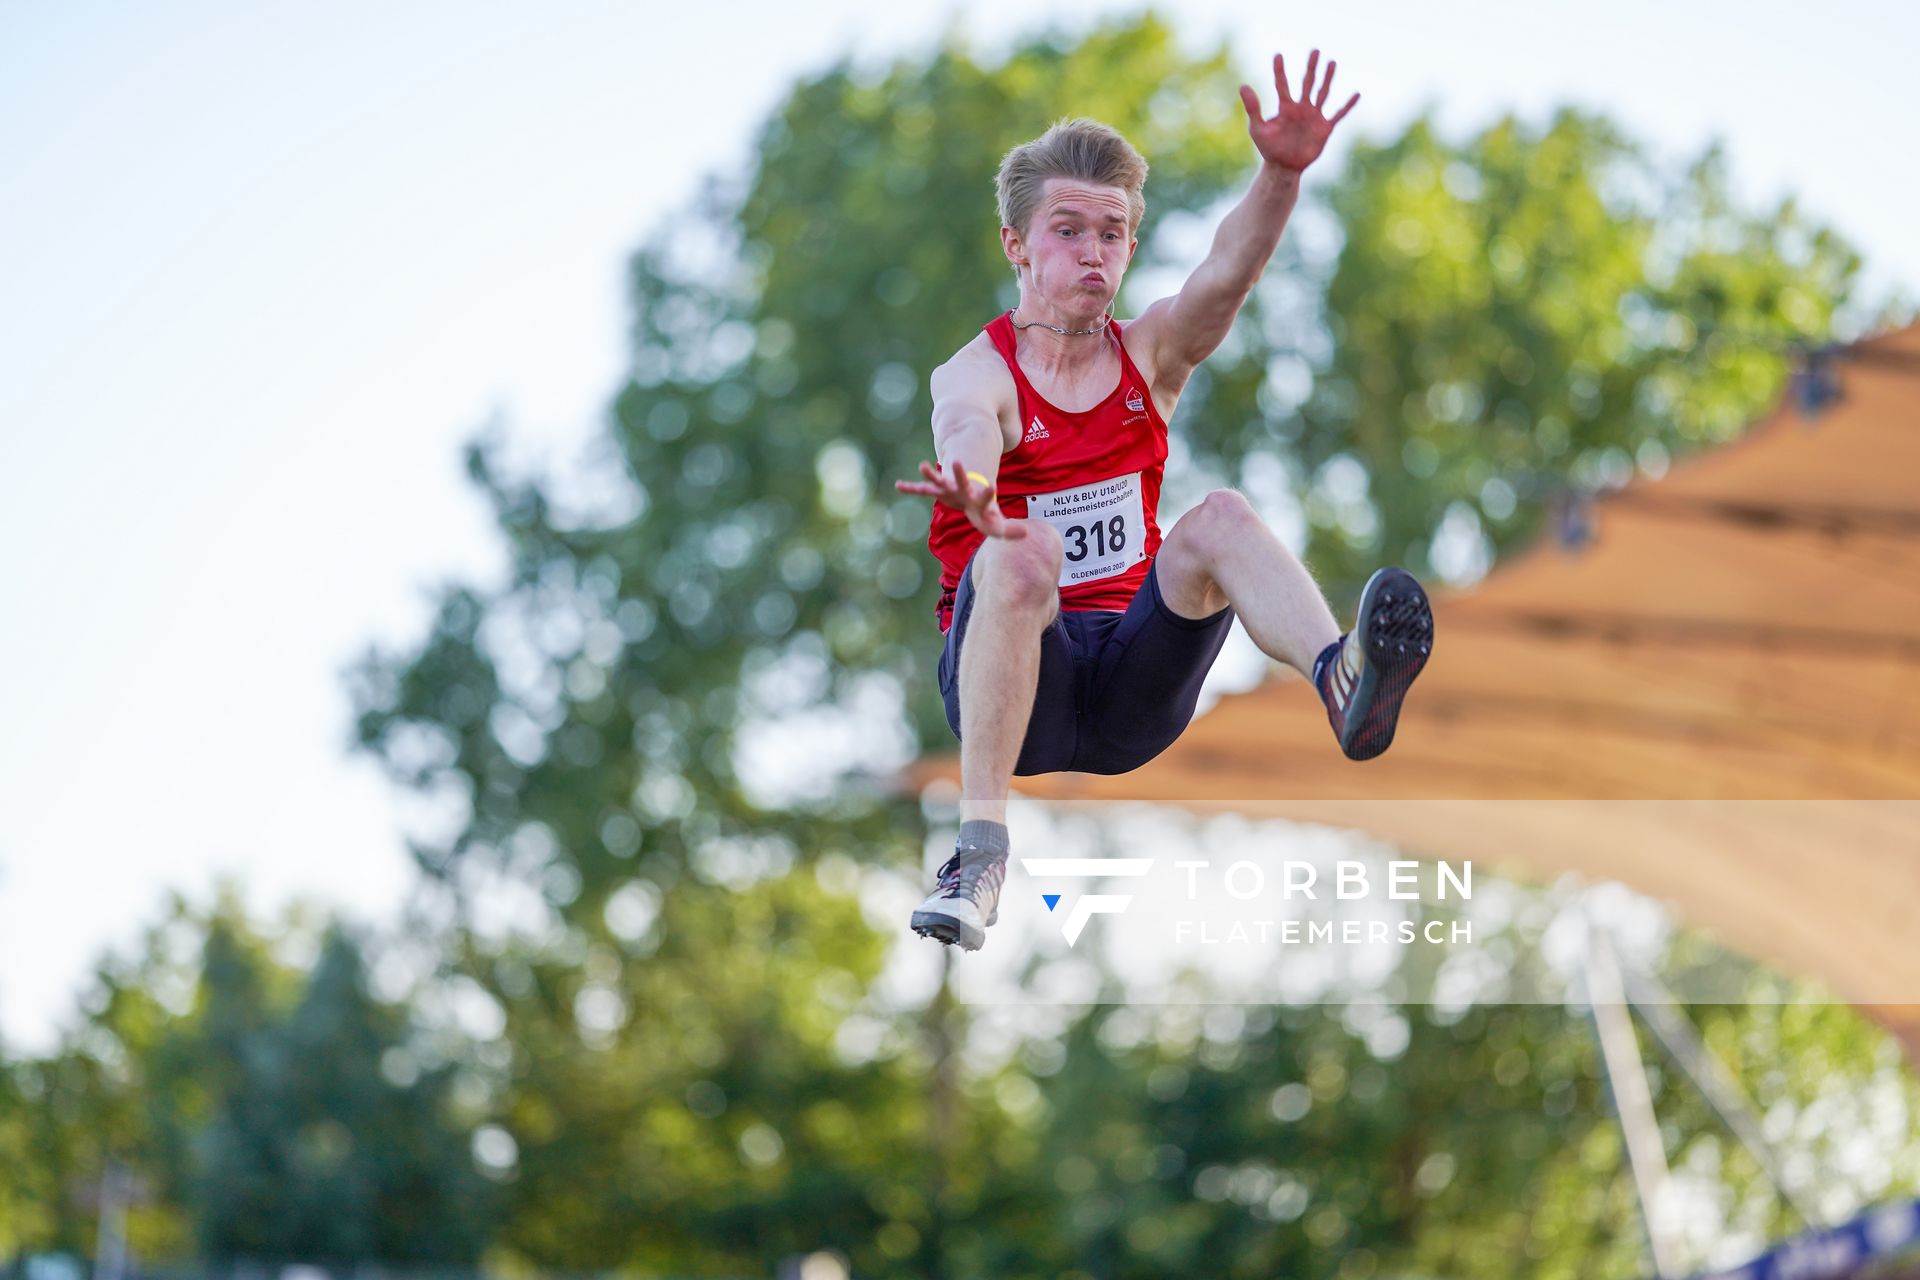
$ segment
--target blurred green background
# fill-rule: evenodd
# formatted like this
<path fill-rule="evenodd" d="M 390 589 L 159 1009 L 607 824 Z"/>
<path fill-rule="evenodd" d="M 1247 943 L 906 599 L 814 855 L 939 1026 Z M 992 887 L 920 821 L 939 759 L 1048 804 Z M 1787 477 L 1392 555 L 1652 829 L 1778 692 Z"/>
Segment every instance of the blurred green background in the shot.
<path fill-rule="evenodd" d="M 1148 216 L 1122 315 L 1178 284 L 1167 268 L 1245 184 L 1250 165 L 1228 49 L 1195 56 L 1150 15 L 979 55 L 960 42 L 882 66 L 845 64 L 797 83 L 759 133 L 747 174 L 714 182 L 631 258 L 631 374 L 612 405 L 602 518 L 578 520 L 551 477 L 512 469 L 495 434 L 476 438 L 464 460 L 512 557 L 508 586 L 448 585 L 420 647 L 368 653 L 349 682 L 361 748 L 402 788 L 452 801 L 458 829 L 414 846 L 421 881 L 405 928 L 371 933 L 311 912 L 250 920 L 238 897 L 176 902 L 138 951 L 104 960 L 57 1048 L 0 1062 L 0 1257 L 93 1256 L 119 1229 L 142 1270 L 261 1263 L 689 1277 L 1343 1276 L 1639 1276 L 1651 1271 L 1587 1016 L 1561 1004 L 1390 1009 L 1403 1034 L 1342 1006 L 1079 1009 L 1036 1033 L 989 1034 L 940 979 L 923 990 L 887 979 L 905 922 L 871 910 L 876 885 L 915 881 L 944 815 L 889 785 L 885 760 L 951 746 L 932 682 L 937 647 L 925 504 L 891 491 L 930 452 L 926 374 L 1014 297 L 992 230 L 991 178 L 1001 152 L 1069 112 L 1111 122 L 1149 157 Z M 1717 153 L 1663 163 L 1604 117 L 1573 110 L 1450 134 L 1428 121 L 1356 144 L 1340 170 L 1322 174 L 1229 342 L 1192 380 L 1175 423 L 1167 512 L 1224 483 L 1242 487 L 1305 554 L 1340 606 L 1380 562 L 1463 582 L 1538 535 L 1556 495 L 1606 488 L 1733 437 L 1781 396 L 1790 348 L 1872 328 L 1850 246 L 1792 205 L 1743 206 Z M 1692 1010 L 1832 1216 L 1920 1188 L 1920 1087 L 1891 1041 L 1854 1011 L 1819 999 Z M 1692 1090 L 1649 1049 L 1668 1157 L 1696 1189 L 1688 1244 L 1702 1267 L 1804 1227 Z"/>

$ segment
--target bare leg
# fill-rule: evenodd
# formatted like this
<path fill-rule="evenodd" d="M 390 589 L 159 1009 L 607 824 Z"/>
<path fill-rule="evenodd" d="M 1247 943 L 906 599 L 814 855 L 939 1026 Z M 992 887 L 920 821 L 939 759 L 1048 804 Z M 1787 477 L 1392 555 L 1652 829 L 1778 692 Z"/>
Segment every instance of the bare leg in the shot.
<path fill-rule="evenodd" d="M 1016 540 L 988 538 L 972 562 L 974 601 L 959 664 L 958 693 L 961 723 L 962 821 L 983 820 L 1004 824 L 1009 784 L 1026 734 L 1036 692 L 1040 650 L 1039 637 L 1058 611 L 1057 584 L 1063 546 L 1059 536 L 1035 520 L 1027 538 Z"/>
<path fill-rule="evenodd" d="M 1230 603 L 1256 645 L 1269 656 L 1311 677 L 1314 658 L 1342 635 L 1324 597 L 1305 566 L 1278 539 L 1239 493 L 1218 489 L 1179 520 L 1165 538 L 1156 560 L 1158 582 L 1166 604 L 1183 617 L 1204 618 Z"/>

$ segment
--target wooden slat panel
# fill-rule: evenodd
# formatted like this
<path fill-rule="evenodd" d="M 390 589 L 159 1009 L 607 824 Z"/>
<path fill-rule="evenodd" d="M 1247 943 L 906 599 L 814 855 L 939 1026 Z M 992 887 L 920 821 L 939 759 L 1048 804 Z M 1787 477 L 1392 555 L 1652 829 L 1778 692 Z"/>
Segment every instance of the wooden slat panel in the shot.
<path fill-rule="evenodd" d="M 1845 398 L 1810 422 L 1792 406 L 1781 407 L 1737 441 L 1681 463 L 1656 489 L 1676 497 L 1715 498 L 1755 503 L 1852 510 L 1920 512 L 1920 484 L 1915 483 L 1914 463 L 1920 460 L 1920 420 L 1915 419 L 1915 382 L 1920 380 L 1920 326 L 1859 344 L 1855 358 L 1839 357 L 1833 365 Z"/>
<path fill-rule="evenodd" d="M 1860 531 L 1836 537 L 1805 527 L 1758 530 L 1735 523 L 1674 518 L 1664 512 L 1603 505 L 1597 517 L 1595 542 L 1579 553 L 1534 554 L 1508 572 L 1497 572 L 1470 593 L 1446 602 L 1463 613 L 1642 621 L 1672 629 L 1691 625 L 1734 636 L 1746 633 L 1784 643 L 1891 644 L 1920 649 L 1920 535 Z M 1916 458 L 1915 485 L 1920 488 L 1920 458 Z"/>

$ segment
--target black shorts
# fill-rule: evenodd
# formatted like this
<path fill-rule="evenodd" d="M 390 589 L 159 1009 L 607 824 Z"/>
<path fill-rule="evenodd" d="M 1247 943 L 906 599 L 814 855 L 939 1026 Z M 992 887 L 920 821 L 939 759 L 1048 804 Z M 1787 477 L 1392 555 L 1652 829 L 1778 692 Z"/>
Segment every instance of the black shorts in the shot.
<path fill-rule="evenodd" d="M 1190 722 L 1204 678 L 1228 637 L 1233 617 L 1231 606 L 1197 621 L 1176 615 L 1162 600 L 1155 565 L 1125 611 L 1061 611 L 1041 635 L 1037 693 L 1015 773 L 1022 776 L 1062 771 L 1117 775 L 1141 766 L 1170 746 Z M 961 737 L 957 674 L 974 598 L 970 560 L 957 585 L 951 624 L 937 670 L 949 726 Z"/>

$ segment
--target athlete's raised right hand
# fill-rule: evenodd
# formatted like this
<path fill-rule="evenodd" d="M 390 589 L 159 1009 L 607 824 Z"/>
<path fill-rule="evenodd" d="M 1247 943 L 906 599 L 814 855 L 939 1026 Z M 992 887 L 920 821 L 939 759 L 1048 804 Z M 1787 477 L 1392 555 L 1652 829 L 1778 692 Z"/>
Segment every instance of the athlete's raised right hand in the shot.
<path fill-rule="evenodd" d="M 923 462 L 918 467 L 925 482 L 895 481 L 898 492 L 927 496 L 962 511 L 972 525 L 986 536 L 1016 540 L 1027 537 L 1028 521 L 1007 519 L 999 508 L 994 484 L 973 479 L 960 462 L 955 459 L 946 472 L 931 463 Z"/>

